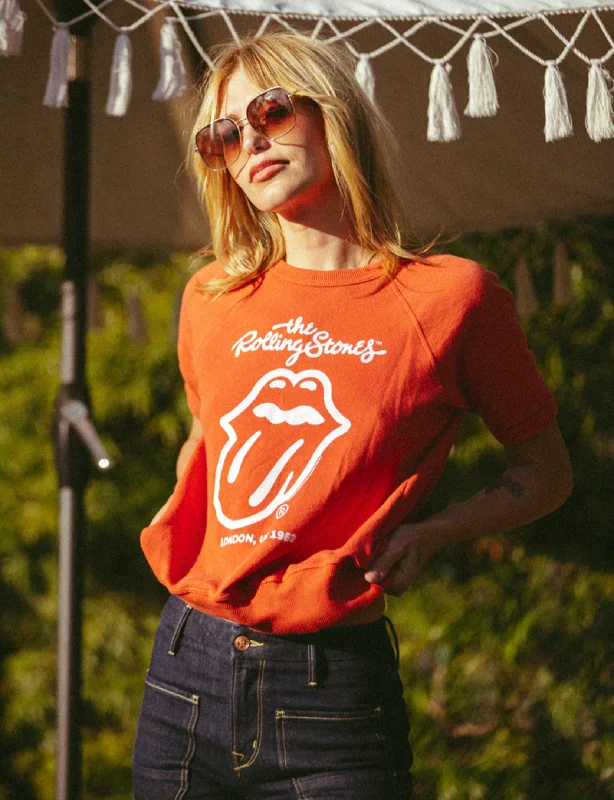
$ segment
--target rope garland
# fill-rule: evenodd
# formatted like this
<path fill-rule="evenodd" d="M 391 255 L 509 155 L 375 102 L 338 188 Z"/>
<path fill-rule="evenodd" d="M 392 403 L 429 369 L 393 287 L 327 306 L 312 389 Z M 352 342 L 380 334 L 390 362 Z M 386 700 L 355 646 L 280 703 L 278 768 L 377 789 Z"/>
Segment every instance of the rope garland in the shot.
<path fill-rule="evenodd" d="M 191 23 L 213 17 L 222 20 L 234 41 L 241 42 L 231 16 L 257 14 L 263 18 L 255 34 L 260 37 L 273 23 L 293 33 L 306 33 L 293 25 L 294 20 L 309 21 L 313 26 L 310 36 L 328 42 L 343 41 L 357 60 L 356 78 L 371 99 L 376 102 L 376 80 L 372 62 L 395 47 L 403 47 L 432 67 L 429 92 L 427 140 L 440 142 L 453 141 L 462 135 L 461 118 L 456 107 L 452 79 L 452 61 L 468 45 L 467 63 L 469 90 L 469 101 L 463 113 L 471 118 L 495 116 L 499 107 L 495 77 L 498 57 L 492 46 L 499 36 L 544 68 L 545 141 L 553 141 L 573 135 L 573 125 L 560 66 L 573 55 L 587 65 L 587 83 L 585 129 L 594 142 L 614 138 L 614 81 L 605 66 L 614 55 L 614 38 L 604 19 L 612 28 L 614 5 L 581 10 L 563 9 L 558 11 L 518 15 L 502 14 L 468 16 L 432 15 L 419 18 L 379 17 L 360 19 L 353 17 L 318 17 L 289 13 L 238 12 L 199 7 L 180 0 L 158 0 L 146 5 L 135 0 L 103 0 L 97 5 L 91 0 L 82 0 L 87 10 L 68 21 L 59 21 L 45 0 L 35 0 L 55 30 L 51 45 L 49 77 L 43 101 L 46 106 L 63 107 L 67 104 L 70 56 L 75 41 L 69 30 L 80 21 L 95 15 L 117 35 L 110 71 L 110 83 L 106 106 L 107 115 L 122 116 L 128 111 L 132 89 L 132 48 L 130 36 L 158 13 L 166 17 L 160 29 L 160 74 L 152 99 L 161 101 L 179 97 L 188 85 L 182 49 L 187 39 L 210 68 L 213 63 L 194 33 Z M 17 56 L 20 52 L 26 17 L 17 0 L 0 0 L 0 55 Z M 522 43 L 514 34 L 529 22 L 541 22 L 561 43 L 561 50 L 555 58 L 545 59 Z M 445 54 L 437 56 L 424 52 L 411 39 L 432 24 L 459 37 Z M 579 38 L 590 19 L 603 34 L 605 49 L 600 57 L 586 55 L 579 47 Z M 358 49 L 352 37 L 373 26 L 388 34 L 388 42 L 367 52 Z M 106 10 L 115 3 L 129 4 L 139 14 L 131 25 L 116 25 Z M 557 17 L 580 16 L 574 31 L 568 39 L 556 25 Z M 400 31 L 395 24 L 409 22 L 409 27 Z M 339 28 L 339 22 L 351 22 L 346 31 Z M 464 28 L 459 21 L 470 23 Z M 186 36 L 180 38 L 180 28 Z"/>

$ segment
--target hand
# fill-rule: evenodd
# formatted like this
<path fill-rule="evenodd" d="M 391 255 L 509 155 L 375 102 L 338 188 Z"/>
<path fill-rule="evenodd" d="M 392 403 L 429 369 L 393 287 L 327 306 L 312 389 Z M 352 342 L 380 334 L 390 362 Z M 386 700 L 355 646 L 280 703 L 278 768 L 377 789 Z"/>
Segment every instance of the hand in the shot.
<path fill-rule="evenodd" d="M 370 583 L 375 583 L 381 585 L 386 593 L 397 597 L 402 595 L 412 586 L 423 567 L 434 551 L 433 544 L 429 544 L 419 524 L 405 524 L 400 526 L 389 536 L 385 552 L 373 563 L 365 574 L 365 579 Z"/>

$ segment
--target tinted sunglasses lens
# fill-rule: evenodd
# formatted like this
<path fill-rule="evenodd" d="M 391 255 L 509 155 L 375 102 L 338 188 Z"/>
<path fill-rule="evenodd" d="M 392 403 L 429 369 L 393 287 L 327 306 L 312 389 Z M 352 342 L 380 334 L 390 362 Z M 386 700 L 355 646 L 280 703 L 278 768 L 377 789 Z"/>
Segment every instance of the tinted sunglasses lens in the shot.
<path fill-rule="evenodd" d="M 199 153 L 206 165 L 213 170 L 220 170 L 234 163 L 238 158 L 241 146 L 239 129 L 233 121 L 228 119 L 220 119 L 201 129 L 196 136 L 196 145 Z"/>
<path fill-rule="evenodd" d="M 292 129 L 295 123 L 295 116 L 292 101 L 285 89 L 275 88 L 266 91 L 254 98 L 247 107 L 247 117 L 250 124 L 254 129 L 269 139 L 277 139 Z"/>

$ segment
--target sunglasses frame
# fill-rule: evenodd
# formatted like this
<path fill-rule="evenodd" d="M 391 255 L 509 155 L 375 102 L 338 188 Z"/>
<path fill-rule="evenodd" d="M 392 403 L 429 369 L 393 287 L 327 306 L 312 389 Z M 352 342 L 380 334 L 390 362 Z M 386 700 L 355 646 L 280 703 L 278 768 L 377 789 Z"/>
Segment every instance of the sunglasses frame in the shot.
<path fill-rule="evenodd" d="M 247 103 L 246 112 L 246 116 L 238 120 L 235 120 L 229 117 L 219 117 L 198 130 L 195 136 L 196 142 L 201 133 L 207 128 L 221 121 L 229 121 L 237 128 L 239 135 L 239 148 L 237 156 L 231 163 L 219 168 L 211 167 L 205 160 L 205 159 L 196 145 L 194 152 L 198 154 L 205 165 L 208 169 L 214 172 L 220 172 L 225 170 L 239 159 L 243 146 L 243 137 L 242 133 L 244 126 L 240 127 L 240 123 L 245 122 L 253 127 L 249 121 L 248 111 L 251 105 L 266 93 L 275 89 L 280 89 L 285 92 L 289 100 L 293 118 L 293 122 L 290 128 L 279 136 L 273 137 L 269 137 L 259 131 L 255 128 L 256 133 L 269 141 L 275 141 L 281 138 L 291 131 L 296 126 L 296 108 L 291 98 L 299 96 L 299 92 L 290 92 L 282 86 L 277 85 L 269 87 L 258 94 Z"/>

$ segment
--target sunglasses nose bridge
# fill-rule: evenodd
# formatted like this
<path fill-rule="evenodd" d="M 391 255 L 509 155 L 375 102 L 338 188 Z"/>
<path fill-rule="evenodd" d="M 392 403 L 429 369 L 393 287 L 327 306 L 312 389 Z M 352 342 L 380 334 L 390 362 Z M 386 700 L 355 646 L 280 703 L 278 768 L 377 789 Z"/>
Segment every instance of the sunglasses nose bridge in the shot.
<path fill-rule="evenodd" d="M 245 124 L 239 127 L 241 142 L 241 149 L 248 151 L 252 151 L 252 148 L 261 149 L 264 143 L 268 144 L 270 140 L 267 137 L 251 124 L 247 117 L 244 120 Z"/>

